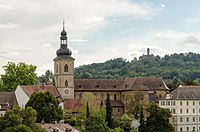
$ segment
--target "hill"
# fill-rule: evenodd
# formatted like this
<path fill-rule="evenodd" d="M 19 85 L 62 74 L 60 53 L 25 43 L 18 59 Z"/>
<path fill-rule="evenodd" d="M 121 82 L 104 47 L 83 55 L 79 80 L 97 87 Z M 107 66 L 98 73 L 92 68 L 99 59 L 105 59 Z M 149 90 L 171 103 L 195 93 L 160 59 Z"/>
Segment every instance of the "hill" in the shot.
<path fill-rule="evenodd" d="M 185 53 L 166 55 L 163 57 L 151 55 L 144 55 L 140 57 L 139 58 L 139 59 L 134 58 L 134 60 L 130 61 L 125 60 L 127 59 L 119 58 L 109 60 L 104 63 L 95 63 L 88 65 L 84 65 L 77 68 L 75 68 L 75 78 L 78 79 L 82 78 L 89 79 L 91 78 L 96 79 L 120 79 L 130 77 L 162 77 L 166 82 L 166 83 L 172 87 L 174 87 L 178 85 L 183 83 L 186 84 L 192 84 L 193 80 L 200 78 L 200 54 L 189 52 L 190 53 Z"/>

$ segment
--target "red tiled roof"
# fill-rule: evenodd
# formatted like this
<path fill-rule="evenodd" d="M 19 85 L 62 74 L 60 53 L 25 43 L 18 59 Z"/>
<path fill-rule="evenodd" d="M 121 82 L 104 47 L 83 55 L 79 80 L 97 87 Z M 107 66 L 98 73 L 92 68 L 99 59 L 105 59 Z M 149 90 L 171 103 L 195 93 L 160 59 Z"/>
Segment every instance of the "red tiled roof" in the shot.
<path fill-rule="evenodd" d="M 190 86 L 184 85 L 186 86 L 180 86 L 172 91 L 170 94 L 170 98 L 171 97 L 170 99 L 174 99 L 174 100 L 179 99 L 184 99 L 182 100 L 187 99 L 187 100 L 190 99 L 200 99 L 200 86 Z"/>
<path fill-rule="evenodd" d="M 5 106 L 7 107 L 8 107 L 8 109 L 12 108 L 14 105 L 18 105 L 15 94 L 14 92 L 0 92 L 0 104 L 4 105 L 4 107 L 6 103 L 7 104 L 9 104 Z"/>
<path fill-rule="evenodd" d="M 58 91 L 55 86 L 49 85 L 43 85 L 45 86 L 39 85 L 34 85 L 32 86 L 20 86 L 21 88 L 27 95 L 28 96 L 30 97 L 34 92 L 45 92 L 49 91 L 50 92 L 56 97 L 60 97 L 60 95 Z"/>
<path fill-rule="evenodd" d="M 77 112 L 81 106 L 81 99 L 65 99 L 64 102 L 64 109 L 69 111 L 70 112 Z"/>
<path fill-rule="evenodd" d="M 123 80 L 109 79 L 76 79 L 75 82 L 75 91 L 126 91 L 135 90 L 139 88 L 139 89 L 148 90 L 157 90 L 155 89 L 164 90 L 168 90 L 167 86 L 166 85 L 162 79 L 160 78 L 145 77 L 143 78 L 128 78 Z"/>
<path fill-rule="evenodd" d="M 162 90 L 167 90 L 168 88 L 164 82 L 161 78 L 145 77 L 141 78 L 129 78 L 125 80 L 125 83 L 128 82 L 130 83 L 131 82 L 133 83 L 129 86 L 131 86 L 131 89 L 141 88 L 149 90 L 153 90 L 157 89 Z"/>

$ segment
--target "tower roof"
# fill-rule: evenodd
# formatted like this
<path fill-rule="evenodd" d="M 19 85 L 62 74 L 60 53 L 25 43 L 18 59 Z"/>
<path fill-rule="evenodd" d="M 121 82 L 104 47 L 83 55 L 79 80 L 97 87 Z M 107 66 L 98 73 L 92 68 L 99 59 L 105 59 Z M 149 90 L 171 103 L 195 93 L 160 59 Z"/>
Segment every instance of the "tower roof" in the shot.
<path fill-rule="evenodd" d="M 67 32 L 65 30 L 65 24 L 63 20 L 63 29 L 61 33 L 60 42 L 60 49 L 58 49 L 56 53 L 57 55 L 57 57 L 68 56 L 70 57 L 72 53 L 72 51 L 68 48 L 67 41 Z"/>
<path fill-rule="evenodd" d="M 64 28 L 65 24 L 63 19 L 63 31 L 61 32 L 61 36 L 67 36 L 67 32 L 65 30 L 65 26 Z"/>

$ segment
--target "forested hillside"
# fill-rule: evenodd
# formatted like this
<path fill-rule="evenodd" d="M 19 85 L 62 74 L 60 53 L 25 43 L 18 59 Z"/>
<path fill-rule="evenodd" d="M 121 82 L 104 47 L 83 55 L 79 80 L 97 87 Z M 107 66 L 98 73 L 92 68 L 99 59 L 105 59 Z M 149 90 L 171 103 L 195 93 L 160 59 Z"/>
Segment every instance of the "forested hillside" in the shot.
<path fill-rule="evenodd" d="M 151 55 L 147 56 L 147 55 L 142 56 L 138 59 L 136 59 L 136 58 L 131 61 L 127 61 L 126 59 L 120 58 L 109 60 L 104 63 L 95 63 L 88 65 L 84 65 L 77 68 L 75 68 L 75 77 L 76 79 L 80 78 L 107 79 L 120 79 L 130 77 L 161 77 L 165 80 L 168 85 L 173 85 L 172 87 L 176 86 L 183 83 L 186 84 L 191 84 L 195 81 L 199 81 L 200 75 L 200 54 L 193 53 L 189 52 L 191 53 L 182 53 L 178 54 L 166 55 L 162 58 L 158 56 Z"/>

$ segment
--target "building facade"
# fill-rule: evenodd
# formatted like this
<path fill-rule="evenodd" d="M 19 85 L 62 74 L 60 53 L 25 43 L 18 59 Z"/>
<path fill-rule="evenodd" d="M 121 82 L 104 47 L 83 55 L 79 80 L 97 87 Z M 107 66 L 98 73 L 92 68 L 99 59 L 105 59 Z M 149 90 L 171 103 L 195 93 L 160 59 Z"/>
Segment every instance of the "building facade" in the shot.
<path fill-rule="evenodd" d="M 169 108 L 172 114 L 170 121 L 175 129 L 175 132 L 200 132 L 200 86 L 180 86 L 174 90 L 169 94 L 167 95 L 165 99 L 160 99 L 159 104 L 160 107 L 165 108 Z"/>

